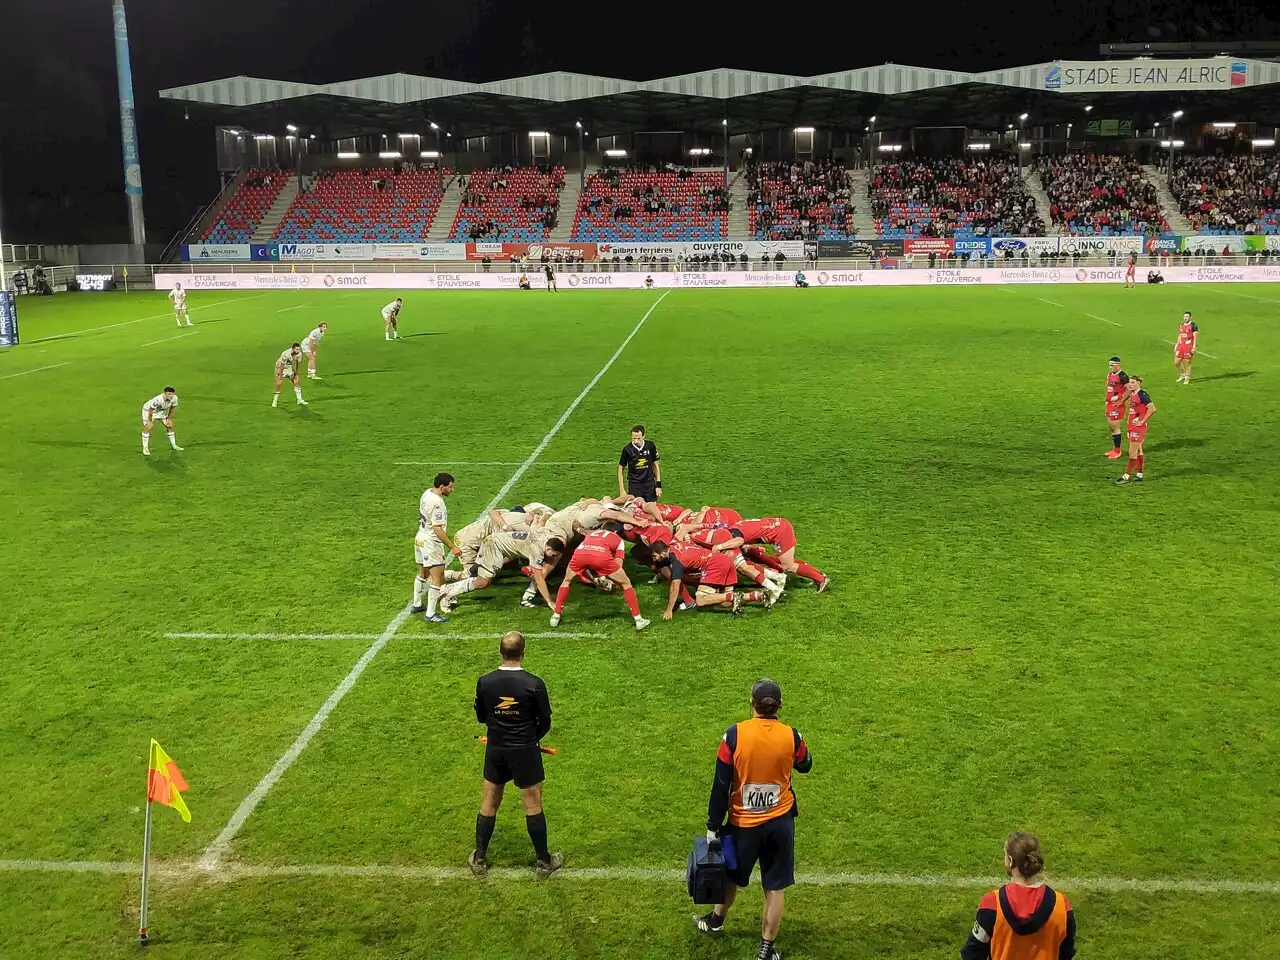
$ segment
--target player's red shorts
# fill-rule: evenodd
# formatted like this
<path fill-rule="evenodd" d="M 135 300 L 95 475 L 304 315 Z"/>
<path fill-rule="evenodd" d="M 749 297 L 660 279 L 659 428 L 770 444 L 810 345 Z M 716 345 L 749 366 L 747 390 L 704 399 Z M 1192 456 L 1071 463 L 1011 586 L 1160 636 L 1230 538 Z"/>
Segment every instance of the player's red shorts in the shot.
<path fill-rule="evenodd" d="M 1175 346 L 1175 359 L 1191 359 L 1194 353 L 1193 348 L 1189 345 L 1179 344 Z"/>
<path fill-rule="evenodd" d="M 1130 426 L 1127 433 L 1128 440 L 1132 443 L 1136 443 L 1140 444 L 1144 442 L 1147 431 L 1147 426 L 1135 427 Z"/>
<path fill-rule="evenodd" d="M 766 532 L 764 537 L 764 541 L 774 546 L 779 554 L 792 550 L 798 545 L 793 526 L 790 521 L 784 519 L 779 522 L 778 526 Z"/>
<path fill-rule="evenodd" d="M 1110 421 L 1117 422 L 1124 419 L 1126 410 L 1124 404 L 1106 404 L 1106 418 Z"/>
<path fill-rule="evenodd" d="M 728 588 L 734 586 L 737 581 L 736 569 L 730 557 L 723 553 L 715 555 L 702 572 L 699 586 L 703 588 L 711 588 L 719 592 L 723 592 Z"/>
<path fill-rule="evenodd" d="M 576 576 L 588 572 L 603 576 L 608 576 L 623 568 L 614 555 L 592 551 L 576 550 L 571 558 L 569 565 L 569 571 Z"/>

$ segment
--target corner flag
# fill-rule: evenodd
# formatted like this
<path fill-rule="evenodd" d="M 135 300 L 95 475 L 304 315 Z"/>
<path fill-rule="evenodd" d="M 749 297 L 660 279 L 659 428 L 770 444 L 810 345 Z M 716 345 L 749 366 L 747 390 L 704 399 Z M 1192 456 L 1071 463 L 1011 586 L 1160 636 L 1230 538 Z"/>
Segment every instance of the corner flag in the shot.
<path fill-rule="evenodd" d="M 190 812 L 181 795 L 188 788 L 188 784 L 176 764 L 153 738 L 151 742 L 147 794 L 148 801 L 172 807 L 178 810 L 184 821 L 189 823 L 191 819 Z"/>

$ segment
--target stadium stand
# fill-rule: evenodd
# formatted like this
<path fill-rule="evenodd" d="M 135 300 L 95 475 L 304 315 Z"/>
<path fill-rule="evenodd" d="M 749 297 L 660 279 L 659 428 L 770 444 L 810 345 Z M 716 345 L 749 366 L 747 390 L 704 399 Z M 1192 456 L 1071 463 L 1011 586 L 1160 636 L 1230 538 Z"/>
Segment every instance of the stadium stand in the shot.
<path fill-rule="evenodd" d="M 261 221 L 289 180 L 288 174 L 276 169 L 255 168 L 248 171 L 239 186 L 225 202 L 202 237 L 200 242 L 210 244 L 242 244 L 250 242 L 254 230 Z"/>
<path fill-rule="evenodd" d="M 498 240 L 526 242 L 543 240 L 554 227 L 558 218 L 559 192 L 565 181 L 565 167 L 518 167 L 507 166 L 476 170 L 469 175 L 449 239 L 459 242 L 471 240 Z"/>
<path fill-rule="evenodd" d="M 1038 159 L 1036 165 L 1051 205 L 1050 212 L 1053 221 L 1073 234 L 1111 235 L 1160 232 L 1169 228 L 1161 213 L 1156 188 L 1146 180 L 1138 163 L 1130 157 L 1112 155 L 1068 154 Z"/>
<path fill-rule="evenodd" d="M 323 171 L 310 180 L 309 187 L 293 202 L 275 235 L 280 242 L 413 242 L 423 239 L 439 206 L 443 191 L 441 173 L 433 168 L 415 169 L 406 164 L 398 173 L 390 168 Z"/>
<path fill-rule="evenodd" d="M 580 241 L 633 241 L 648 242 L 717 240 L 726 237 L 728 202 L 723 172 L 667 168 L 659 171 L 651 167 L 633 166 L 625 168 L 609 167 L 587 178 L 575 219 L 573 237 Z"/>
<path fill-rule="evenodd" d="M 1227 156 L 1181 157 L 1175 166 L 1169 186 L 1183 213 L 1197 231 L 1214 234 L 1259 233 L 1273 234 L 1280 233 L 1277 211 L 1277 194 L 1280 190 L 1280 160 L 1272 156 Z"/>
<path fill-rule="evenodd" d="M 761 162 L 751 164 L 746 171 L 752 236 L 761 239 L 846 239 L 852 236 L 852 217 L 854 209 L 849 178 L 842 161 L 822 159 L 818 160 Z"/>
<path fill-rule="evenodd" d="M 1040 234 L 1045 227 L 1020 177 L 1016 161 L 1012 156 L 996 155 L 983 157 L 914 159 L 878 163 L 871 173 L 867 184 L 878 236 L 893 239 L 912 237 L 967 237 Z"/>

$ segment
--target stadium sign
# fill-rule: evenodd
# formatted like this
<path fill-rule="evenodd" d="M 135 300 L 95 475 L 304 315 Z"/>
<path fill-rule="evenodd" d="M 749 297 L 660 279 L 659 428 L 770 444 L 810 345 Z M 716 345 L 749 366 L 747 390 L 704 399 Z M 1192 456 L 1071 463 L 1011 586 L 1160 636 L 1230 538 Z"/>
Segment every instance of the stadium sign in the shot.
<path fill-rule="evenodd" d="M 1208 58 L 1188 60 L 1161 60 L 1139 59 L 1117 62 L 1060 61 L 1044 66 L 1043 89 L 1065 93 L 1136 92 L 1155 91 L 1192 92 L 1206 90 L 1222 90 L 1243 87 L 1248 84 L 1248 62 L 1223 58 Z"/>
<path fill-rule="evenodd" d="M 1249 242 L 1252 238 L 1241 235 L 1197 235 L 1183 238 L 1182 251 L 1192 253 L 1220 253 L 1224 251 L 1231 253 L 1241 252 L 1252 247 Z"/>
<path fill-rule="evenodd" d="M 251 260 L 251 244 L 192 244 L 182 246 L 181 254 L 184 261 L 225 261 L 246 262 Z"/>
<path fill-rule="evenodd" d="M 805 243 L 799 240 L 777 241 L 748 240 L 744 241 L 708 241 L 653 243 L 647 242 L 601 242 L 596 244 L 598 258 L 652 257 L 674 259 L 679 256 L 693 256 L 730 254 L 736 258 L 745 253 L 749 259 L 759 259 L 764 256 L 775 257 L 779 252 L 789 259 L 802 259 L 805 254 Z"/>
<path fill-rule="evenodd" d="M 906 255 L 928 254 L 943 255 L 951 253 L 955 250 L 954 241 L 950 238 L 938 238 L 912 237 L 904 240 L 904 250 Z"/>
<path fill-rule="evenodd" d="M 1175 234 L 1160 234 L 1162 235 L 1145 238 L 1144 249 L 1146 253 L 1153 255 L 1178 252 L 1181 248 L 1183 238 Z"/>
<path fill-rule="evenodd" d="M 1010 253 L 1015 257 L 1020 257 L 1024 252 L 1030 257 L 1037 257 L 1043 253 L 1051 253 L 1056 254 L 1059 250 L 1059 237 L 998 237 L 990 239 L 990 251 L 996 256 L 1003 256 L 1006 252 Z"/>
<path fill-rule="evenodd" d="M 1059 247 L 1060 252 L 1071 254 L 1098 255 L 1107 255 L 1114 252 L 1126 254 L 1131 252 L 1138 253 L 1142 252 L 1144 239 L 1141 235 L 1128 235 L 1126 236 L 1069 236 L 1060 238 Z"/>

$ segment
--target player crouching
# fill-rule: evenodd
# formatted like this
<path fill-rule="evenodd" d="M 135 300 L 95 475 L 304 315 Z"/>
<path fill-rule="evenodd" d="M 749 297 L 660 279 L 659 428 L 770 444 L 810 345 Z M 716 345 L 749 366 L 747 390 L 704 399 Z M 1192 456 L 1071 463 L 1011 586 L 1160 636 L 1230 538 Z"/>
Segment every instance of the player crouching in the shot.
<path fill-rule="evenodd" d="M 680 596 L 686 572 L 697 570 L 701 575 L 695 596 L 695 606 L 699 608 L 715 606 L 729 607 L 735 615 L 740 614 L 744 604 L 759 603 L 771 608 L 776 598 L 775 593 L 763 591 L 735 592 L 737 572 L 731 559 L 724 552 L 715 552 L 694 544 L 674 541 L 671 532 L 663 526 L 651 532 L 646 530 L 643 540 L 648 542 L 654 564 L 669 564 L 671 582 L 668 604 L 663 613 L 663 620 L 671 619 Z"/>
<path fill-rule="evenodd" d="M 149 444 L 150 432 L 155 421 L 158 420 L 164 425 L 169 443 L 173 450 L 180 452 L 184 449 L 177 445 L 173 422 L 173 412 L 179 403 L 175 388 L 167 385 L 161 394 L 148 401 L 142 408 L 142 451 L 145 456 L 150 456 Z"/>
<path fill-rule="evenodd" d="M 327 334 L 327 322 L 322 322 L 305 337 L 301 344 L 302 353 L 308 360 L 308 369 L 307 378 L 312 379 L 321 379 L 318 375 L 316 366 L 319 341 Z"/>
<path fill-rule="evenodd" d="M 300 343 L 295 343 L 282 353 L 275 364 L 275 382 L 272 408 L 277 407 L 283 381 L 288 378 L 293 384 L 298 405 L 308 405 L 307 401 L 303 400 L 298 371 L 301 367 L 303 356 L 302 348 Z"/>
<path fill-rule="evenodd" d="M 403 305 L 403 298 L 397 298 L 382 309 L 381 314 L 384 320 L 385 340 L 399 339 L 397 323 L 398 315 Z"/>
<path fill-rule="evenodd" d="M 556 597 L 550 624 L 553 628 L 560 624 L 564 608 L 568 601 L 573 580 L 576 576 L 589 583 L 598 583 L 601 579 L 621 587 L 624 599 L 632 616 L 637 630 L 644 630 L 651 622 L 642 617 L 634 588 L 623 567 L 624 549 L 622 538 L 618 535 L 616 522 L 610 521 L 605 524 L 605 529 L 590 532 L 573 553 L 564 578 Z"/>

